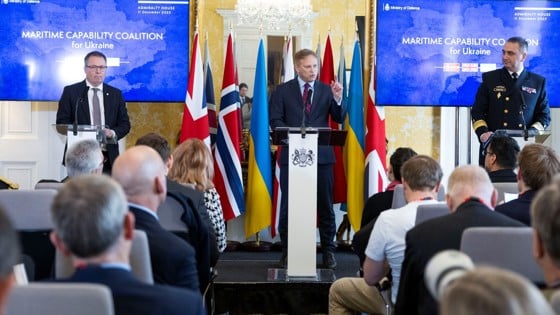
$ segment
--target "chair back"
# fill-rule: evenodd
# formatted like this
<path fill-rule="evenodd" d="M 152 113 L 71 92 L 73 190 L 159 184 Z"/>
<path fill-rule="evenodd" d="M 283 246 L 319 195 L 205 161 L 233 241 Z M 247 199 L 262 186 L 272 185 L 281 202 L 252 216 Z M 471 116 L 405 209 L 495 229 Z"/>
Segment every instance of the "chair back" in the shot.
<path fill-rule="evenodd" d="M 472 227 L 467 229 L 463 232 L 462 236 L 460 249 L 470 257 L 476 265 L 488 265 L 506 269 L 519 273 L 533 282 L 538 285 L 544 284 L 544 274 L 532 255 L 532 229 L 529 227 Z"/>
<path fill-rule="evenodd" d="M 415 225 L 434 218 L 449 214 L 450 210 L 447 204 L 442 202 L 442 203 L 431 204 L 419 205 L 417 211 Z"/>
<path fill-rule="evenodd" d="M 50 315 L 69 314 L 92 315 L 114 315 L 114 309 L 113 300 L 110 289 L 106 286 L 100 284 L 84 283 L 32 283 L 28 285 L 15 286 L 12 290 L 7 300 L 6 307 L 6 314 L 13 315 Z"/>
<path fill-rule="evenodd" d="M 132 273 L 140 280 L 147 283 L 152 284 L 154 283 L 151 265 L 150 254 L 147 236 L 145 232 L 141 230 L 134 230 L 134 236 L 132 242 L 131 251 L 129 256 Z M 71 276 L 74 272 L 74 267 L 70 258 L 57 251 L 55 259 L 55 278 L 66 278 Z"/>
<path fill-rule="evenodd" d="M 391 209 L 397 209 L 402 207 L 406 205 L 408 203 L 407 202 L 404 195 L 404 188 L 402 184 L 395 185 L 394 192 L 392 201 L 392 205 Z M 441 184 L 437 194 L 437 200 L 440 201 L 445 201 L 445 187 Z"/>
<path fill-rule="evenodd" d="M 45 190 L 0 190 L 0 202 L 10 218 L 16 230 L 21 231 L 51 230 L 53 226 L 50 214 L 50 208 L 57 191 L 44 189 Z"/>
<path fill-rule="evenodd" d="M 505 193 L 515 194 L 519 194 L 519 191 L 517 182 L 505 182 L 501 183 L 493 183 L 494 186 L 498 193 L 498 203 L 504 201 L 505 195 Z"/>
<path fill-rule="evenodd" d="M 163 228 L 169 231 L 174 232 L 180 232 L 187 233 L 189 229 L 185 223 L 181 219 L 182 214 L 183 216 L 184 209 L 183 205 L 173 196 L 168 193 L 164 202 L 159 206 L 157 211 L 159 222 Z"/>
<path fill-rule="evenodd" d="M 35 185 L 34 189 L 47 189 L 56 190 L 58 191 L 64 184 L 65 183 L 57 182 L 39 182 Z"/>

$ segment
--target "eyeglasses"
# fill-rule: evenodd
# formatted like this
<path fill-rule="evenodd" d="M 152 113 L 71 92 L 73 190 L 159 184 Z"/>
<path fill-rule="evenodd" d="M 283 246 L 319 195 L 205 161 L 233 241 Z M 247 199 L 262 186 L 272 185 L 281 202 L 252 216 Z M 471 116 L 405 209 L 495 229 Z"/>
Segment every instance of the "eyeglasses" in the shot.
<path fill-rule="evenodd" d="M 92 65 L 88 65 L 85 67 L 91 70 L 96 70 L 105 71 L 107 68 L 107 66 L 98 66 Z"/>

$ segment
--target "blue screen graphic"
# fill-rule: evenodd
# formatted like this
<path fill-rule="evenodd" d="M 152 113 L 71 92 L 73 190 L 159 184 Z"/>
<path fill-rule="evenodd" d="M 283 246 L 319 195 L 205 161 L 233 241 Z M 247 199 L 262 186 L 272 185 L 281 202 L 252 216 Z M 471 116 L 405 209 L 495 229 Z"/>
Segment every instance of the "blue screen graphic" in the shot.
<path fill-rule="evenodd" d="M 524 68 L 546 77 L 546 87 L 550 104 L 554 107 L 560 107 L 560 60 L 557 53 L 560 46 L 560 2 L 549 1 L 449 0 L 444 1 L 422 0 L 393 0 L 389 1 L 378 1 L 376 43 L 376 104 L 381 105 L 414 106 L 472 106 L 483 72 L 502 68 L 502 48 L 507 39 L 514 36 L 521 36 L 529 40 L 529 50 Z"/>
<path fill-rule="evenodd" d="M 103 52 L 109 59 L 105 82 L 122 90 L 126 101 L 135 102 L 184 102 L 188 71 L 189 33 L 189 1 L 133 0 L 100 0 L 96 1 L 80 0 L 0 0 L 0 100 L 57 101 L 60 97 L 64 86 L 85 79 L 83 57 L 89 52 L 95 50 Z"/>

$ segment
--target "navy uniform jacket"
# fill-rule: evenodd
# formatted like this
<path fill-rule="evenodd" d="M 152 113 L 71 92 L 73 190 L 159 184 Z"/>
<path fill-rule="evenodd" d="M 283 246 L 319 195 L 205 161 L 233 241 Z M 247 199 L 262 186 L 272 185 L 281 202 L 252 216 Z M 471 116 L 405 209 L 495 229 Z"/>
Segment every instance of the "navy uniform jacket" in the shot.
<path fill-rule="evenodd" d="M 298 79 L 296 78 L 278 86 L 271 96 L 270 105 L 270 125 L 273 130 L 278 127 L 301 127 L 303 119 L 303 107 L 304 105 Z M 305 120 L 305 127 L 329 127 L 328 121 L 329 113 L 334 121 L 341 123 L 344 117 L 344 104 L 338 105 L 334 99 L 330 86 L 319 81 L 315 80 L 313 85 L 312 104 L 310 115 Z M 334 149 L 330 146 L 319 146 L 318 151 L 318 164 L 333 164 L 335 161 Z M 281 150 L 280 163 L 284 165 L 288 163 L 288 150 Z"/>
<path fill-rule="evenodd" d="M 86 81 L 85 80 L 65 87 L 59 101 L 56 119 L 56 124 L 74 124 L 76 106 L 78 106 L 77 116 L 79 125 L 91 125 Z M 104 83 L 103 86 L 103 97 L 105 126 L 115 131 L 117 140 L 119 140 L 127 135 L 130 130 L 130 123 L 125 101 L 120 90 Z M 118 144 L 108 144 L 106 145 L 109 160 L 112 165 L 119 153 Z M 84 99 L 80 103 L 79 99 Z"/>
<path fill-rule="evenodd" d="M 424 280 L 424 270 L 429 260 L 440 251 L 448 249 L 460 249 L 461 238 L 464 230 L 470 227 L 490 227 L 494 226 L 513 227 L 524 227 L 522 223 L 494 211 L 473 197 L 460 205 L 453 213 L 423 222 L 408 231 L 405 238 L 406 242 L 405 254 L 402 266 L 400 283 L 395 308 L 395 315 L 437 314 L 437 304 L 426 287 Z"/>
<path fill-rule="evenodd" d="M 135 217 L 136 228 L 145 231 L 148 239 L 153 276 L 156 283 L 164 284 L 181 287 L 199 291 L 199 279 L 195 253 L 193 247 L 177 236 L 163 228 L 159 223 L 155 217 L 145 211 L 130 205 L 129 208 Z"/>
<path fill-rule="evenodd" d="M 475 102 L 471 110 L 473 128 L 479 138 L 484 133 L 488 131 L 495 131 L 499 129 L 512 129 L 523 130 L 523 120 L 520 114 L 522 102 L 521 93 L 526 104 L 526 108 L 523 112 L 527 128 L 533 127 L 539 130 L 544 130 L 550 125 L 550 111 L 545 86 L 545 78 L 532 72 L 530 72 L 524 69 L 515 83 L 507 69 L 503 68 L 482 74 L 482 82 L 477 92 Z"/>
<path fill-rule="evenodd" d="M 141 315 L 154 315 L 165 314 L 169 315 L 178 314 L 186 315 L 188 314 L 199 315 L 206 314 L 203 305 L 201 296 L 199 292 L 168 286 L 147 284 L 135 278 L 130 271 L 123 269 L 111 267 L 89 266 L 85 268 L 79 268 L 70 278 L 53 280 L 57 282 L 96 283 L 105 285 L 109 287 L 111 291 L 116 315 L 126 315 L 130 314 Z"/>

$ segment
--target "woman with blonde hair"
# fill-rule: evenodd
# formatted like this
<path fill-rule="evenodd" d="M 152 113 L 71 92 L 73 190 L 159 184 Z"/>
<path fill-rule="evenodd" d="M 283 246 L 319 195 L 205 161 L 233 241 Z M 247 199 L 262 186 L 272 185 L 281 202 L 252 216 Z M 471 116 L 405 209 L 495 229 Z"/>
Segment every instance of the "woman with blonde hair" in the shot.
<path fill-rule="evenodd" d="M 214 175 L 213 160 L 211 153 L 209 149 L 204 142 L 199 139 L 191 138 L 178 145 L 173 153 L 174 160 L 171 168 L 168 177 L 173 180 L 184 185 L 190 186 L 200 191 L 204 192 L 204 196 L 206 208 L 214 229 L 219 250 L 221 253 L 225 249 L 227 245 L 224 219 L 219 195 L 214 186 L 212 179 Z"/>

